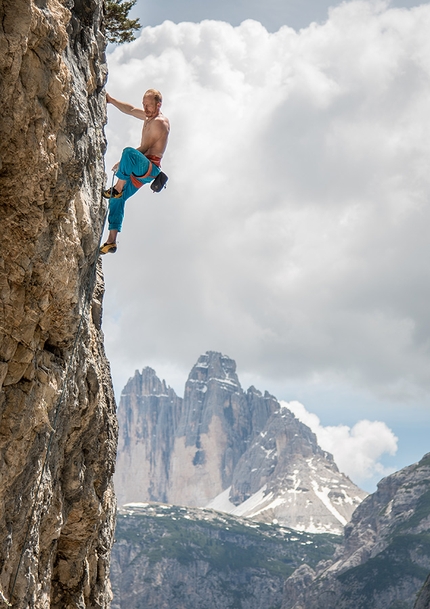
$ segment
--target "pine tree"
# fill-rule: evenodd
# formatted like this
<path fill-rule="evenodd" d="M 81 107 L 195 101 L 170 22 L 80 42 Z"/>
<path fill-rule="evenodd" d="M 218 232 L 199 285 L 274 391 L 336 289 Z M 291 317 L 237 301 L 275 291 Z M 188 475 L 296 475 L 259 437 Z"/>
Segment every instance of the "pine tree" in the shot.
<path fill-rule="evenodd" d="M 105 8 L 104 25 L 106 37 L 109 42 L 121 44 L 126 42 L 130 42 L 136 39 L 135 33 L 141 26 L 139 19 L 129 19 L 128 16 L 131 9 L 136 3 L 137 0 L 105 0 Z"/>

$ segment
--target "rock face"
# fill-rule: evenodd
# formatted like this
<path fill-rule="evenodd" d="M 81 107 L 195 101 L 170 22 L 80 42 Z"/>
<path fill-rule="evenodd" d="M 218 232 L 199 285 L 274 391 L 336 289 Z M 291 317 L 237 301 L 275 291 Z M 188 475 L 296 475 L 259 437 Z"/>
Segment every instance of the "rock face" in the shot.
<path fill-rule="evenodd" d="M 190 374 L 185 387 L 183 411 L 176 432 L 170 470 L 170 485 L 168 501 L 177 505 L 203 506 L 230 485 L 236 465 L 252 439 L 262 430 L 269 416 L 277 407 L 276 400 L 268 395 L 244 394 L 236 374 L 236 365 L 233 360 L 218 353 L 209 352 L 200 357 Z"/>
<path fill-rule="evenodd" d="M 121 395 L 121 433 L 119 438 L 116 483 L 116 491 L 119 505 L 137 497 L 155 501 L 166 501 L 169 484 L 170 459 L 172 454 L 175 434 L 182 411 L 182 399 L 177 397 L 174 391 L 156 376 L 155 371 L 147 367 L 141 374 L 137 371 L 127 384 Z"/>
<path fill-rule="evenodd" d="M 113 391 L 100 328 L 103 282 L 100 266 L 96 272 L 97 250 L 105 212 L 99 196 L 104 180 L 103 168 L 105 107 L 102 89 L 105 81 L 104 38 L 100 33 L 102 3 L 98 0 L 79 2 L 2 0 L 0 11 L 0 73 L 1 85 L 0 157 L 2 246 L 0 253 L 0 414 L 0 593 L 15 607 L 100 608 L 109 606 L 109 558 L 113 532 L 115 503 L 111 481 L 114 467 L 117 432 Z"/>
<path fill-rule="evenodd" d="M 315 436 L 308 427 L 299 422 L 288 409 L 282 408 L 272 414 L 263 430 L 254 440 L 241 458 L 235 470 L 228 500 L 235 505 L 225 506 L 230 513 L 268 522 L 281 522 L 298 530 L 304 530 L 317 533 L 326 532 L 341 534 L 355 509 L 366 495 L 339 471 L 331 456 L 319 447 Z M 213 507 L 222 504 L 222 495 L 209 504 Z"/>
<path fill-rule="evenodd" d="M 259 524 L 210 510 L 154 504 L 135 504 L 119 511 L 113 551 L 111 576 L 113 595 L 112 609 L 230 609 L 239 608 L 243 609 L 280 608 L 284 580 L 303 560 L 314 567 L 319 560 L 330 558 L 339 542 L 339 536 L 300 533 L 274 525 Z"/>
<path fill-rule="evenodd" d="M 319 447 L 315 436 L 308 427 L 299 422 L 289 410 L 281 407 L 275 398 L 267 393 L 263 394 L 253 387 L 244 392 L 237 377 L 235 361 L 219 353 L 209 352 L 201 356 L 189 375 L 183 400 L 157 378 L 154 371 L 149 367 L 129 381 L 122 394 L 118 413 L 121 429 L 115 483 L 120 504 L 136 501 L 161 501 L 179 505 L 209 507 L 266 522 L 278 521 L 286 526 L 308 531 L 341 533 L 355 508 L 366 495 L 338 470 L 331 456 Z"/>
<path fill-rule="evenodd" d="M 429 575 L 422 589 L 421 589 L 416 602 L 413 609 L 430 609 L 430 575 Z"/>
<path fill-rule="evenodd" d="M 286 582 L 283 609 L 324 609 L 331 607 L 346 609 L 411 609 L 430 569 L 430 453 L 418 463 L 408 467 L 384 479 L 379 483 L 377 491 L 364 500 L 354 513 L 350 523 L 346 526 L 343 546 L 338 552 L 334 562 L 320 564 L 315 571 L 309 568 L 296 571 Z M 423 609 L 428 607 L 428 588 L 424 587 L 421 598 L 417 602 L 416 608 Z"/>

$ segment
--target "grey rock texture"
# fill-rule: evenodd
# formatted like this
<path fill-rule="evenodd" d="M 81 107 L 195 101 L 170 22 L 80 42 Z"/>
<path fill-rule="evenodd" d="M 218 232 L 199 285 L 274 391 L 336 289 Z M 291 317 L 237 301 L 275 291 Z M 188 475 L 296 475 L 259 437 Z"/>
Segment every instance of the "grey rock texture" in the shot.
<path fill-rule="evenodd" d="M 258 435 L 241 458 L 235 470 L 229 498 L 237 507 L 229 510 L 231 513 L 267 522 L 277 521 L 294 528 L 311 532 L 329 532 L 341 534 L 355 509 L 367 494 L 354 485 L 344 474 L 340 473 L 330 454 L 322 450 L 317 443 L 316 437 L 309 428 L 298 421 L 288 409 L 282 407 L 271 415 L 262 433 Z M 211 504 L 216 507 L 216 501 Z"/>
<path fill-rule="evenodd" d="M 185 387 L 184 399 L 177 397 L 174 391 L 156 377 L 155 371 L 147 368 L 130 379 L 122 393 L 118 410 L 120 429 L 117 469 L 115 484 L 119 504 L 135 501 L 165 501 L 190 506 L 204 505 L 231 483 L 233 470 L 249 443 L 251 438 L 262 430 L 269 416 L 278 407 L 275 398 L 251 392 L 245 395 L 237 379 L 235 361 L 218 353 L 209 352 L 200 357 L 190 374 Z"/>
<path fill-rule="evenodd" d="M 312 565 L 332 555 L 339 540 L 338 536 L 302 534 L 279 526 L 260 524 L 205 509 L 178 507 L 159 504 L 139 504 L 119 511 L 113 551 L 111 576 L 113 594 L 112 609 L 245 609 L 280 608 L 285 577 L 304 561 Z"/>
<path fill-rule="evenodd" d="M 341 533 L 355 508 L 366 495 L 338 470 L 331 456 L 319 447 L 315 436 L 308 427 L 299 422 L 289 410 L 281 407 L 275 398 L 254 388 L 243 391 L 236 373 L 236 363 L 230 358 L 214 351 L 201 356 L 189 375 L 183 400 L 148 368 L 135 375 L 127 384 L 122 394 L 119 407 L 120 437 L 115 485 L 120 505 L 135 501 L 162 501 L 178 505 L 209 507 L 266 522 L 278 521 L 284 525 L 307 531 Z"/>
<path fill-rule="evenodd" d="M 426 580 L 423 586 L 418 595 L 417 601 L 414 606 L 414 609 L 430 609 L 430 574 Z"/>
<path fill-rule="evenodd" d="M 190 374 L 185 387 L 183 411 L 176 434 L 171 462 L 170 477 L 171 482 L 168 498 L 169 503 L 193 506 L 204 506 L 217 495 L 225 490 L 231 483 L 236 465 L 254 437 L 261 432 L 270 415 L 274 412 L 278 405 L 275 399 L 267 394 L 263 397 L 260 393 L 252 392 L 244 393 L 240 385 L 236 372 L 236 364 L 231 358 L 215 352 L 208 352 L 200 357 Z"/>
<path fill-rule="evenodd" d="M 2 244 L 0 254 L 0 592 L 15 608 L 104 608 L 109 606 L 109 559 L 114 527 L 115 500 L 111 483 L 115 459 L 117 428 L 109 366 L 105 356 L 101 328 L 101 306 L 104 287 L 100 265 L 95 275 L 98 244 L 104 216 L 100 193 L 105 178 L 103 168 L 105 107 L 103 90 L 106 74 L 104 37 L 100 33 L 102 2 L 93 0 L 78 2 L 2 0 L 0 11 L 0 102 L 2 113 L 0 124 L 0 159 Z"/>
<path fill-rule="evenodd" d="M 405 468 L 381 481 L 376 492 L 364 500 L 354 513 L 350 523 L 346 526 L 343 546 L 337 553 L 334 562 L 317 565 L 316 573 L 304 572 L 307 582 L 301 584 L 301 572 L 296 572 L 286 583 L 283 609 L 325 609 L 332 607 L 348 609 L 412 609 L 430 568 L 430 453 L 418 463 Z M 422 607 L 426 606 L 426 586 L 422 592 Z"/>
<path fill-rule="evenodd" d="M 156 376 L 155 371 L 147 367 L 141 374 L 137 371 L 127 384 L 122 393 L 118 415 L 120 420 L 121 433 L 119 437 L 116 482 L 116 492 L 119 504 L 135 499 L 166 501 L 170 482 L 169 473 L 175 435 L 182 412 L 182 399 L 176 396 L 175 392 Z"/>
<path fill-rule="evenodd" d="M 286 483 L 292 474 L 291 468 L 297 455 L 305 459 L 314 459 L 327 460 L 333 464 L 332 456 L 321 449 L 317 443 L 316 438 L 309 428 L 299 422 L 287 408 L 278 408 L 267 420 L 262 432 L 256 437 L 243 455 L 234 472 L 230 494 L 231 500 L 236 506 L 246 500 L 269 481 L 268 493 L 273 488 L 273 484 L 280 476 L 284 477 Z"/>

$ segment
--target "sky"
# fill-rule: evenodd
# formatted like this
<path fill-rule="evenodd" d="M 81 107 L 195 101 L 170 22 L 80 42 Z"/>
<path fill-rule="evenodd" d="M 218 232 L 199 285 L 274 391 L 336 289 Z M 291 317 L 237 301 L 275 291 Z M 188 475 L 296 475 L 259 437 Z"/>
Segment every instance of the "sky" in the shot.
<path fill-rule="evenodd" d="M 242 387 L 254 386 L 296 406 L 296 415 L 313 423 L 320 442 L 334 446 L 346 474 L 370 492 L 382 476 L 419 460 L 430 448 L 430 297 L 429 184 L 430 5 L 407 2 L 352 1 L 330 6 L 322 2 L 221 2 L 216 3 L 173 0 L 155 4 L 139 0 L 133 12 L 144 26 L 135 42 L 108 49 L 108 93 L 140 107 L 143 91 L 154 86 L 163 92 L 163 111 L 171 122 L 171 133 L 162 168 L 169 176 L 168 188 L 156 195 L 146 187 L 128 201 L 117 253 L 102 258 L 106 284 L 103 329 L 117 397 L 135 370 L 149 365 L 181 396 L 189 372 L 201 353 L 217 350 L 235 359 Z M 142 123 L 108 105 L 106 170 L 110 171 L 125 146 L 139 146 Z"/>

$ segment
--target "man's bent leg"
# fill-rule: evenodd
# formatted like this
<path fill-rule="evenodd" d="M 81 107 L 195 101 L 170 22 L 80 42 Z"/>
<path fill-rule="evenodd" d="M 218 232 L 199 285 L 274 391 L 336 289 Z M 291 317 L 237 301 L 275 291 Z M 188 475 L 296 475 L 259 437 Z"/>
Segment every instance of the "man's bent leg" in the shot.
<path fill-rule="evenodd" d="M 128 147 L 123 150 L 116 175 L 119 180 L 129 180 L 132 173 L 136 176 L 141 176 L 146 174 L 149 168 L 150 162 L 142 153 L 134 148 Z"/>
<path fill-rule="evenodd" d="M 126 183 L 126 180 L 117 179 L 117 181 L 114 187 L 114 189 L 117 193 L 121 194 Z"/>

